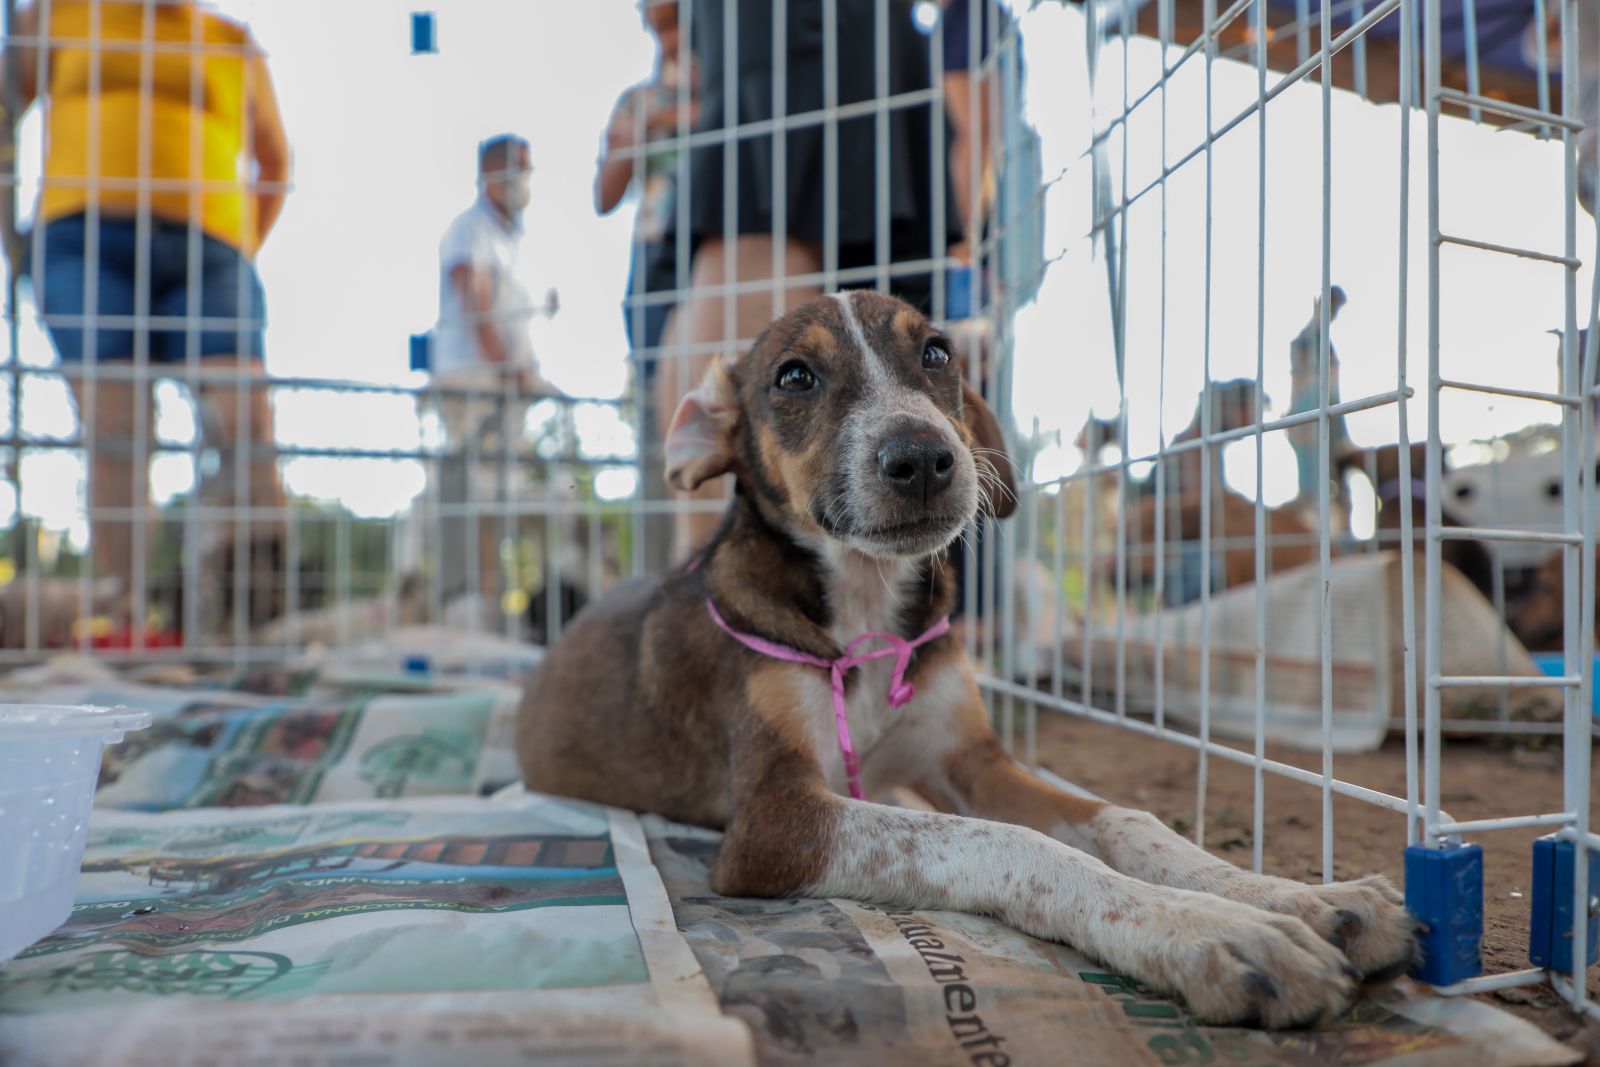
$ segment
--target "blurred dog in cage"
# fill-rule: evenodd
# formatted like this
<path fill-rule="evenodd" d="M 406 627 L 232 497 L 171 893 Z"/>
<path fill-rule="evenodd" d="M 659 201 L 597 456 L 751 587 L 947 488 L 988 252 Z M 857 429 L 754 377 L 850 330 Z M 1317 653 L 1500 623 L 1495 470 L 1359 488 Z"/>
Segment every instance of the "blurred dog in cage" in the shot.
<path fill-rule="evenodd" d="M 1557 550 L 1533 572 L 1515 598 L 1507 603 L 1507 622 L 1521 643 L 1531 652 L 1563 652 L 1566 644 L 1565 607 L 1566 571 L 1564 551 Z M 1600 549 L 1597 550 L 1589 572 L 1591 583 L 1600 566 Z M 1596 603 L 1597 620 L 1600 620 L 1600 603 Z"/>
<path fill-rule="evenodd" d="M 1407 481 L 1401 478 L 1399 444 L 1349 452 L 1341 458 L 1336 468 L 1341 478 L 1358 471 L 1370 480 L 1377 500 L 1376 533 L 1381 545 L 1398 545 L 1402 522 L 1402 511 L 1410 511 L 1414 537 L 1413 549 L 1424 548 L 1427 462 L 1425 443 L 1413 443 L 1409 449 L 1411 478 Z M 1468 539 L 1445 539 L 1440 544 L 1441 559 L 1458 570 L 1487 598 L 1493 598 L 1493 564 L 1489 549 L 1480 541 Z M 1441 502 L 1441 524 L 1447 527 L 1466 526 L 1453 512 L 1447 502 Z M 1441 479 L 1447 471 L 1447 465 L 1438 472 Z"/>
<path fill-rule="evenodd" d="M 1213 492 L 1209 515 L 1212 562 L 1207 568 L 1200 554 L 1207 516 L 1199 490 L 1175 494 L 1163 502 L 1152 496 L 1138 497 L 1130 517 L 1127 571 L 1132 588 L 1153 588 L 1157 561 L 1156 518 L 1158 509 L 1165 508 L 1162 538 L 1165 558 L 1164 583 L 1169 605 L 1197 600 L 1204 575 L 1209 569 L 1213 592 L 1256 582 L 1256 503 L 1227 488 Z M 1318 533 L 1298 509 L 1285 506 L 1264 508 L 1267 576 L 1314 562 L 1318 554 Z M 1116 565 L 1110 560 L 1102 565 L 1109 569 Z"/>
<path fill-rule="evenodd" d="M 1522 527 L 1555 531 L 1564 528 L 1565 474 L 1559 429 L 1551 426 L 1535 426 L 1495 442 L 1496 455 L 1488 462 L 1451 470 L 1441 488 L 1442 499 L 1473 525 Z M 1560 547 L 1536 543 L 1495 545 L 1494 560 L 1500 568 L 1506 622 L 1525 647 L 1534 652 L 1561 652 L 1566 644 L 1565 606 L 1566 574 L 1565 553 Z M 1580 470 L 1580 483 L 1595 484 Z"/>
<path fill-rule="evenodd" d="M 1396 445 L 1345 452 L 1333 465 L 1334 477 L 1341 481 L 1357 471 L 1370 479 L 1378 502 L 1376 524 L 1380 543 L 1395 542 L 1401 527 L 1401 507 L 1410 508 L 1415 530 L 1424 529 L 1425 445 L 1415 443 L 1411 448 L 1413 478 L 1406 484 L 1399 477 L 1399 451 Z M 1220 558 L 1220 578 L 1214 579 L 1214 590 L 1252 584 L 1255 579 L 1255 503 L 1227 488 L 1212 499 L 1212 542 Z M 1320 542 L 1315 527 L 1302 507 L 1292 504 L 1265 510 L 1269 575 L 1316 561 Z M 1441 543 L 1442 559 L 1460 571 L 1485 597 L 1493 597 L 1493 567 L 1487 547 L 1475 540 L 1450 539 Z M 1147 496 L 1139 501 L 1129 525 L 1144 551 L 1130 546 L 1129 570 L 1137 585 L 1154 582 L 1154 550 L 1155 500 Z M 1203 525 L 1199 493 L 1180 493 L 1168 506 L 1163 538 L 1191 545 L 1199 540 Z M 1442 511 L 1442 525 L 1456 527 L 1464 525 L 1447 506 Z M 1176 553 L 1168 553 L 1168 575 L 1182 562 Z M 1346 550 L 1342 543 L 1329 546 L 1336 557 Z"/>
<path fill-rule="evenodd" d="M 997 420 L 964 377 L 950 341 L 908 304 L 871 292 L 818 297 L 779 319 L 744 356 L 721 359 L 676 411 L 666 445 L 670 481 L 685 489 L 731 473 L 736 489 L 717 533 L 697 556 L 668 576 L 627 583 L 580 615 L 552 649 L 527 688 L 518 726 L 518 757 L 528 787 L 725 829 L 711 887 L 728 896 L 833 896 L 993 915 L 1031 934 L 1068 942 L 1159 992 L 1181 995 L 1202 1022 L 1288 1026 L 1335 1018 L 1351 1001 L 1361 977 L 1402 971 L 1414 960 L 1414 923 L 1385 879 L 1315 886 L 1254 874 L 1210 855 L 1150 816 L 1051 787 L 1008 757 L 992 730 L 972 665 L 948 624 L 954 592 L 944 553 L 980 512 L 1001 519 L 1015 508 L 1015 481 Z M 900 787 L 914 789 L 935 812 L 867 803 Z"/>
<path fill-rule="evenodd" d="M 1227 486 L 1221 444 L 1206 439 L 1259 425 L 1267 399 L 1253 377 L 1214 382 L 1198 396 L 1192 420 L 1168 444 L 1177 451 L 1160 459 L 1166 499 L 1159 504 L 1148 497 L 1156 488 L 1154 475 L 1144 481 L 1128 525 L 1140 545 L 1129 564 L 1133 584 L 1146 588 L 1154 582 L 1157 554 L 1165 557 L 1163 597 L 1169 606 L 1196 600 L 1207 585 L 1212 592 L 1254 583 L 1257 575 L 1256 504 Z M 1284 432 L 1296 455 L 1300 495 L 1292 505 L 1263 509 L 1267 552 L 1263 572 L 1269 575 L 1313 562 L 1319 551 L 1317 427 L 1313 422 L 1289 427 Z M 1290 344 L 1292 390 L 1291 414 L 1311 410 L 1317 404 L 1322 310 L 1319 296 L 1305 326 Z M 1334 473 L 1327 488 L 1329 532 L 1335 535 L 1349 528 L 1348 506 L 1337 478 L 1337 463 L 1349 450 L 1342 415 L 1328 419 Z M 1328 346 L 1329 403 L 1339 401 L 1337 357 Z M 1328 320 L 1336 318 L 1346 299 L 1342 288 L 1331 287 Z M 1163 542 L 1177 541 L 1172 550 L 1154 545 L 1157 507 L 1163 508 Z"/>
<path fill-rule="evenodd" d="M 1500 528 L 1513 527 L 1554 532 L 1567 528 L 1565 513 L 1565 439 L 1560 425 L 1536 423 L 1476 445 L 1481 461 L 1447 469 L 1440 484 L 1441 502 L 1467 525 Z M 1545 542 L 1496 542 L 1486 572 L 1493 578 L 1493 566 L 1498 566 L 1507 624 L 1530 652 L 1560 652 L 1565 647 L 1565 552 Z M 1552 388 L 1564 392 L 1562 377 L 1563 330 L 1546 331 L 1555 338 L 1556 357 Z M 1574 343 L 1580 366 L 1587 348 L 1588 329 L 1579 329 Z M 1580 458 L 1578 476 L 1581 485 L 1599 485 L 1600 463 L 1594 472 L 1584 473 Z M 1593 151 L 1592 126 L 1587 144 Z M 1591 424 L 1600 429 L 1600 417 Z"/>
<path fill-rule="evenodd" d="M 1163 484 L 1158 496 L 1156 472 L 1130 482 L 1128 496 L 1126 571 L 1129 590 L 1149 590 L 1155 586 L 1158 554 L 1163 557 L 1163 598 L 1170 607 L 1197 599 L 1208 574 L 1213 591 L 1252 584 L 1256 575 L 1255 503 L 1226 485 L 1220 444 L 1203 447 L 1188 447 L 1160 459 Z M 1216 382 L 1198 396 L 1190 422 L 1170 440 L 1168 448 L 1254 426 L 1258 418 L 1255 380 L 1242 378 Z M 1269 576 L 1315 560 L 1318 543 L 1315 528 L 1297 507 L 1265 508 Z M 1098 547 L 1100 580 L 1116 587 L 1116 546 L 1114 537 L 1108 547 Z M 1202 545 L 1207 515 L 1202 479 L 1209 465 L 1211 561 L 1202 558 Z M 1099 433 L 1115 435 L 1115 421 L 1108 419 Z M 1158 510 L 1161 518 L 1161 548 L 1156 543 Z"/>

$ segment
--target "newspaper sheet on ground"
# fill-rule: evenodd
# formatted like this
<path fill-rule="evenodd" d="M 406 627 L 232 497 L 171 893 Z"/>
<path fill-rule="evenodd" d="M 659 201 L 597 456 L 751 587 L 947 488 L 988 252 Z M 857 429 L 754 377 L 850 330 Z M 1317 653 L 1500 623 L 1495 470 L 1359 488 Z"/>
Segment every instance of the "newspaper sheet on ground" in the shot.
<path fill-rule="evenodd" d="M 0 970 L 0 1062 L 10 1067 L 180 1067 L 241 1064 L 388 1067 L 433 1064 L 745 1064 L 753 1062 L 746 1026 L 724 1014 L 679 933 L 635 816 L 575 802 L 524 795 L 497 800 L 462 798 L 143 814 L 99 811 L 93 823 L 76 907 L 68 924 Z"/>
<path fill-rule="evenodd" d="M 289 700 L 269 699 L 213 690 L 142 687 L 115 682 L 47 689 L 37 696 L 49 703 L 127 705 L 152 711 L 154 724 L 105 751 L 96 806 L 150 811 L 211 806 L 233 807 L 382 798 L 487 794 L 519 778 L 512 745 L 521 689 L 485 678 L 469 684 L 450 684 L 431 691 L 386 693 L 374 682 L 369 690 Z"/>
<path fill-rule="evenodd" d="M 1163 714 L 1188 725 L 1200 721 L 1203 694 L 1209 692 L 1209 720 L 1213 736 L 1253 739 L 1256 719 L 1257 595 L 1252 585 L 1213 594 L 1207 607 L 1199 603 L 1124 620 L 1120 666 L 1117 630 L 1102 624 L 1091 633 L 1091 683 L 1100 705 L 1110 707 L 1120 678 L 1128 708 L 1151 712 L 1160 700 Z M 1393 551 L 1332 561 L 1329 572 L 1332 631 L 1333 747 L 1340 752 L 1366 751 L 1380 746 L 1404 710 L 1405 685 L 1401 555 Z M 1322 746 L 1321 588 L 1318 567 L 1304 566 L 1271 577 L 1266 586 L 1265 718 L 1267 739 L 1313 750 Z M 1442 675 L 1543 675 L 1485 598 L 1457 571 L 1445 565 L 1441 580 Z M 1508 690 L 1506 710 L 1514 721 L 1560 721 L 1562 704 L 1558 690 L 1541 686 Z M 1493 718 L 1501 712 L 1499 690 L 1454 688 L 1441 692 L 1444 718 Z M 1423 571 L 1420 559 L 1415 570 L 1417 629 L 1415 642 L 1419 705 L 1424 662 L 1422 653 Z M 1082 684 L 1082 645 L 1069 639 L 1064 650 L 1074 670 L 1071 684 Z M 1209 662 L 1203 665 L 1204 635 L 1209 634 Z"/>
<path fill-rule="evenodd" d="M 1127 1067 L 1222 1063 L 1244 1067 L 1460 1067 L 1527 1067 L 1572 1063 L 1581 1058 L 1531 1025 L 1483 1003 L 1434 997 L 1407 982 L 1361 1001 L 1334 1025 L 1312 1031 L 1279 1032 L 1200 1026 L 1179 1006 L 1061 945 L 1026 936 L 996 921 L 959 913 L 897 909 L 839 900 L 753 900 L 718 897 L 707 886 L 720 835 L 645 815 L 646 834 L 682 929 L 727 1011 L 750 1024 L 763 1065 L 946 1065 L 968 1067 L 1073 1064 Z"/>

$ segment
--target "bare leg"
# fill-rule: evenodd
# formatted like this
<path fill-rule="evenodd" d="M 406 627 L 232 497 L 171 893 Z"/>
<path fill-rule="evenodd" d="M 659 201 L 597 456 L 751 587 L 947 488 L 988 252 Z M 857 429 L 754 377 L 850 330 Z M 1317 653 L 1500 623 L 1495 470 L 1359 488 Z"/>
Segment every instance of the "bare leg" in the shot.
<path fill-rule="evenodd" d="M 743 282 L 773 279 L 774 238 L 767 235 L 742 235 L 733 240 L 734 270 L 730 276 L 727 263 L 728 243 L 715 237 L 701 244 L 694 258 L 690 291 L 669 316 L 662 337 L 662 358 L 656 378 L 659 419 L 663 428 L 668 426 L 681 398 L 697 385 L 714 352 L 732 352 L 758 335 L 785 307 L 791 308 L 821 293 L 816 285 L 784 283 L 781 301 L 769 285 L 733 297 L 731 335 L 728 330 L 728 297 L 716 290 L 733 280 Z M 682 560 L 712 536 L 722 515 L 712 504 L 725 498 L 729 487 L 716 479 L 681 497 L 704 509 L 675 516 L 673 559 Z M 783 276 L 809 275 L 821 270 L 820 252 L 814 245 L 796 241 L 785 241 Z M 679 345 L 688 346 L 687 352 L 673 350 Z"/>
<path fill-rule="evenodd" d="M 202 401 L 206 403 L 219 432 L 223 463 L 220 473 L 231 490 L 234 483 L 236 458 L 234 442 L 249 440 L 251 454 L 248 469 L 247 503 L 253 507 L 281 507 L 286 499 L 278 474 L 274 451 L 273 422 L 264 364 L 258 359 L 237 360 L 231 357 L 207 358 L 206 367 L 237 366 L 242 380 L 239 387 L 202 385 Z M 241 390 L 244 394 L 242 412 L 247 425 L 241 425 Z"/>
<path fill-rule="evenodd" d="M 238 386 L 202 384 L 200 399 L 216 432 L 220 463 L 216 476 L 219 490 L 217 500 L 226 506 L 277 509 L 287 502 L 276 465 L 271 408 L 263 361 L 223 356 L 206 359 L 207 368 L 236 367 Z M 282 569 L 289 563 L 283 555 L 287 537 L 283 520 L 244 516 L 246 559 L 234 558 L 238 531 L 233 522 L 223 524 L 220 557 L 247 572 L 248 621 L 256 626 L 281 613 Z M 239 494 L 239 444 L 247 447 L 244 493 Z M 234 586 L 232 573 L 219 576 L 230 592 Z"/>
<path fill-rule="evenodd" d="M 147 446 L 143 463 L 135 463 L 136 398 L 142 393 L 148 442 L 153 421 L 149 389 L 129 381 L 73 378 L 72 383 L 88 452 L 88 497 L 90 512 L 91 559 L 96 577 L 118 579 L 122 597 L 131 594 L 134 578 L 134 534 L 136 525 L 149 526 L 144 516 L 130 517 L 125 510 L 149 505 L 149 450 Z M 122 509 L 123 514 L 106 516 L 107 509 Z"/>
<path fill-rule="evenodd" d="M 482 474 L 490 486 L 487 497 L 478 496 L 474 501 L 478 506 L 503 504 L 511 499 L 510 481 L 523 473 L 515 458 L 525 406 L 513 403 L 502 394 L 486 401 L 486 413 L 490 420 L 486 443 L 488 451 L 482 458 Z M 509 525 L 499 514 L 486 507 L 476 519 L 478 546 L 478 573 L 474 593 L 490 604 L 498 617 L 502 593 L 511 590 L 513 571 L 501 554 L 508 549 L 514 551 L 517 543 L 517 518 L 513 516 Z M 512 459 L 507 463 L 508 435 Z"/>

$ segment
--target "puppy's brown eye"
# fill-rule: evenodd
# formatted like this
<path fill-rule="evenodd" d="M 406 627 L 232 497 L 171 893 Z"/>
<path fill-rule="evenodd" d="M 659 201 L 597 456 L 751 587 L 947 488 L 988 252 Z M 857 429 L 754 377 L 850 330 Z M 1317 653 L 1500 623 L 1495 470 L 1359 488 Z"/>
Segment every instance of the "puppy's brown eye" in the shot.
<path fill-rule="evenodd" d="M 779 370 L 775 386 L 784 392 L 799 393 L 809 391 L 817 385 L 817 380 L 811 371 L 804 364 L 797 362 L 790 362 L 783 365 Z"/>
<path fill-rule="evenodd" d="M 938 344 L 930 343 L 925 348 L 922 355 L 922 363 L 925 369 L 934 370 L 942 369 L 950 363 L 951 355 L 947 350 Z"/>

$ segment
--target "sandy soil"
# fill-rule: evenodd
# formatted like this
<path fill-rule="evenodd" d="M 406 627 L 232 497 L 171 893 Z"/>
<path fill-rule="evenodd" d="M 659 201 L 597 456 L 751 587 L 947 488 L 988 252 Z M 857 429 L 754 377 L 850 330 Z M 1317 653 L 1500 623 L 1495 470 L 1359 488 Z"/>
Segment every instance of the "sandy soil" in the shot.
<path fill-rule="evenodd" d="M 1150 810 L 1184 834 L 1192 835 L 1196 808 L 1196 753 L 1181 745 L 1138 738 L 1136 764 L 1126 730 L 1043 711 L 1038 719 L 1038 756 L 1042 766 L 1110 800 Z M 1561 807 L 1560 745 L 1529 747 L 1504 741 L 1446 740 L 1441 805 L 1457 820 L 1556 811 Z M 1539 830 L 1508 830 L 1475 837 L 1485 850 L 1485 924 L 1483 949 L 1486 974 L 1527 967 L 1531 845 Z M 1321 878 L 1321 789 L 1268 774 L 1265 787 L 1264 866 L 1268 873 L 1308 880 Z M 1335 876 L 1349 879 L 1378 871 L 1401 885 L 1405 836 L 1403 816 L 1354 800 L 1334 798 Z M 1206 846 L 1217 854 L 1247 866 L 1252 858 L 1253 771 L 1249 767 L 1214 758 L 1209 761 Z M 1494 994 L 1487 998 L 1590 1054 L 1587 1062 L 1600 1067 L 1600 1024 L 1585 1026 L 1547 986 L 1537 986 Z M 1404 796 L 1404 748 L 1397 737 L 1376 753 L 1336 757 L 1335 774 L 1346 781 Z M 1270 747 L 1268 757 L 1316 771 L 1320 755 Z M 1600 979 L 1591 970 L 1590 995 L 1600 997 Z"/>

